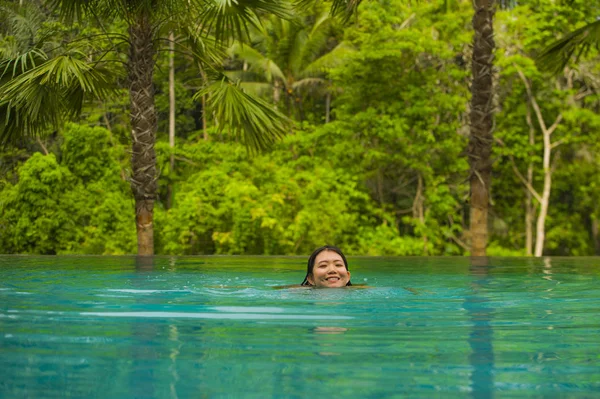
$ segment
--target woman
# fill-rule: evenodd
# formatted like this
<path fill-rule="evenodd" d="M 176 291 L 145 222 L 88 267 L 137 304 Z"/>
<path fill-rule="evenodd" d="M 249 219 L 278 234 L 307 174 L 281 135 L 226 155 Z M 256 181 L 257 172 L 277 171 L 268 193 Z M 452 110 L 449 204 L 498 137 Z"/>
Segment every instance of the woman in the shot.
<path fill-rule="evenodd" d="M 347 260 L 340 249 L 334 246 L 326 245 L 315 250 L 308 259 L 307 272 L 306 276 L 301 286 L 312 286 L 322 288 L 333 288 L 351 286 L 350 278 L 351 274 L 348 270 Z"/>

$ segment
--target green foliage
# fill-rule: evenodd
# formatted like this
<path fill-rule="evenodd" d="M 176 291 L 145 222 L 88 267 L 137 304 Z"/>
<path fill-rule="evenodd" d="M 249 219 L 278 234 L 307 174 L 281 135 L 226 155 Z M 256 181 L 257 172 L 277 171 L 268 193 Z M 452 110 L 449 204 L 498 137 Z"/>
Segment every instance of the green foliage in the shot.
<path fill-rule="evenodd" d="M 159 128 L 156 149 L 162 190 L 155 208 L 156 254 L 305 254 L 326 243 L 338 245 L 351 255 L 468 255 L 468 167 L 464 154 L 467 139 L 472 5 L 469 1 L 389 2 L 363 2 L 352 20 L 342 28 L 321 14 L 323 6 L 306 3 L 295 23 L 261 14 L 259 26 L 249 28 L 253 42 L 237 48 L 237 58 L 224 60 L 230 79 L 244 58 L 248 65 L 242 76 L 264 84 L 281 80 L 280 110 L 289 102 L 294 128 L 273 121 L 274 85 L 268 85 L 262 101 L 250 97 L 248 81 L 235 84 L 210 66 L 225 57 L 209 32 L 179 30 L 168 22 L 156 32 L 178 31 L 175 59 L 177 136 L 175 150 L 166 141 L 168 111 L 167 52 L 159 52 L 155 80 Z M 103 61 L 120 93 L 83 104 L 81 124 L 69 124 L 42 140 L 3 150 L 0 156 L 0 253 L 55 253 L 123 254 L 136 252 L 134 205 L 127 182 L 128 100 L 122 80 L 122 42 L 116 32 L 125 32 L 125 20 L 117 19 L 106 27 L 112 38 L 74 45 L 71 39 L 81 33 L 100 34 L 99 26 L 64 26 L 30 10 L 25 25 L 2 26 L 0 52 L 6 65 L 4 84 L 53 58 L 53 73 L 37 77 L 42 87 L 28 90 L 61 89 L 44 93 L 44 100 L 56 94 L 61 101 L 80 101 L 57 94 L 71 83 L 85 88 L 84 69 L 71 73 L 88 55 Z M 534 60 L 550 41 L 590 23 L 586 18 L 599 12 L 596 3 L 575 0 L 572 7 L 548 0 L 524 0 L 498 11 L 496 22 L 497 106 L 489 256 L 525 256 L 525 188 L 515 169 L 525 176 L 531 166 L 533 187 L 540 193 L 543 184 L 541 131 L 521 74 L 528 83 L 547 127 L 561 114 L 562 119 L 552 137 L 552 189 L 546 227 L 545 255 L 593 255 L 600 247 L 598 228 L 600 221 L 600 127 L 599 68 L 592 51 L 558 76 L 547 75 Z M 210 12 L 236 33 L 226 39 L 246 34 L 227 16 L 235 9 L 213 8 Z M 333 98 L 331 123 L 323 124 L 325 91 L 314 91 L 316 78 Z M 254 142 L 256 147 L 271 147 L 269 152 L 249 154 L 244 145 Z M 342 62 L 330 62 L 339 55 L 332 51 L 340 42 L 346 46 Z M 173 188 L 173 203 L 166 209 L 167 184 Z M 15 98 L 33 93 L 14 84 Z M 230 104 L 233 97 L 248 100 L 241 109 Z M 253 138 L 265 130 L 276 132 L 262 141 Z M 50 43 L 71 43 L 58 53 Z M 208 109 L 201 108 L 201 95 L 210 102 Z M 203 122 L 207 123 L 208 140 L 203 140 Z"/>
<path fill-rule="evenodd" d="M 219 129 L 226 129 L 231 132 L 237 137 L 251 150 L 263 150 L 267 148 L 284 135 L 286 130 L 286 120 L 264 100 L 251 96 L 240 89 L 238 85 L 229 81 L 224 75 L 221 80 L 214 83 L 198 93 L 196 97 L 198 98 L 204 95 L 210 95 L 210 108 L 218 120 L 222 121 Z"/>
<path fill-rule="evenodd" d="M 334 19 L 329 15 L 327 4 L 316 5 L 291 19 L 272 17 L 266 19 L 264 25 L 253 34 L 251 44 L 236 43 L 228 50 L 233 57 L 232 63 L 239 66 L 239 70 L 228 73 L 241 79 L 243 88 L 266 96 L 279 107 L 286 110 L 289 116 L 294 116 L 301 121 L 307 119 L 307 110 L 313 110 L 324 102 L 325 97 L 333 94 L 326 74 L 331 68 L 343 63 L 346 55 L 354 51 L 346 42 L 339 43 Z"/>
<path fill-rule="evenodd" d="M 71 188 L 75 185 L 76 179 L 68 169 L 59 165 L 53 154 L 45 156 L 37 152 L 19 169 L 19 181 L 17 185 L 9 185 L 3 190 L 0 204 L 1 226 L 0 244 L 4 252 L 13 253 L 24 253 L 55 254 L 62 250 L 77 238 L 75 221 L 72 217 L 71 210 L 80 208 L 82 204 L 77 204 L 78 200 Z"/>
<path fill-rule="evenodd" d="M 464 48 L 468 36 L 457 34 L 467 22 L 465 12 L 447 19 L 434 8 L 425 6 L 415 11 L 399 1 L 387 7 L 379 3 L 365 4 L 358 25 L 346 31 L 347 38 L 359 49 L 341 66 L 332 70 L 331 77 L 342 92 L 336 101 L 336 121 L 333 125 L 341 134 L 337 141 L 338 153 L 356 173 L 361 173 L 370 189 L 371 196 L 379 202 L 384 209 L 397 215 L 391 225 L 396 225 L 401 233 L 419 236 L 421 254 L 461 253 L 458 237 L 462 235 L 462 198 L 467 192 L 463 181 L 468 167 L 461 154 L 466 144 L 464 137 L 456 133 L 462 131 L 465 123 L 461 113 L 466 112 L 467 88 L 456 83 L 466 79 L 467 71 L 455 61 L 457 48 Z M 441 41 L 439 37 L 447 37 L 449 42 Z M 437 34 L 431 36 L 432 26 Z"/>
<path fill-rule="evenodd" d="M 494 148 L 499 159 L 494 168 L 503 179 L 495 179 L 493 192 L 498 229 L 494 229 L 498 245 L 517 250 L 524 248 L 525 199 L 527 191 L 516 171 L 526 178 L 528 169 L 532 170 L 532 185 L 539 194 L 543 190 L 543 143 L 540 120 L 528 95 L 523 78 L 527 81 L 540 110 L 540 115 L 547 127 L 551 126 L 560 114 L 563 118 L 550 138 L 553 144 L 551 166 L 553 173 L 549 212 L 546 224 L 545 253 L 560 255 L 588 255 L 594 253 L 594 238 L 590 227 L 582 229 L 575 226 L 591 226 L 594 220 L 593 211 L 589 198 L 588 181 L 594 181 L 592 170 L 597 170 L 597 153 L 594 149 L 598 140 L 598 97 L 586 95 L 598 87 L 588 66 L 583 62 L 579 71 L 566 69 L 562 75 L 555 78 L 543 72 L 535 61 L 535 56 L 544 46 L 544 42 L 551 33 L 548 25 L 568 30 L 580 25 L 581 9 L 572 9 L 548 2 L 529 2 L 507 13 L 498 13 L 498 22 L 503 28 L 496 39 L 506 50 L 499 52 L 496 65 L 500 68 L 499 93 L 500 112 L 497 116 L 496 136 L 499 144 Z M 540 204 L 533 198 L 536 214 Z M 522 23 L 525 17 L 532 23 Z"/>
<path fill-rule="evenodd" d="M 135 248 L 135 228 L 132 223 L 133 203 L 129 196 L 127 184 L 118 179 L 119 166 L 114 159 L 114 152 L 109 145 L 109 132 L 103 129 L 69 125 L 64 133 L 65 140 L 61 150 L 61 162 L 54 154 L 44 155 L 36 153 L 18 169 L 18 183 L 6 185 L 0 193 L 0 252 L 9 253 L 58 254 L 71 253 L 132 253 Z"/>
<path fill-rule="evenodd" d="M 600 21 L 597 20 L 568 34 L 563 38 L 549 45 L 538 58 L 540 66 L 555 73 L 560 72 L 573 57 L 575 62 L 579 61 L 582 55 L 587 55 L 593 49 L 597 50 L 600 46 Z"/>
<path fill-rule="evenodd" d="M 518 256 L 516 257 L 526 256 L 526 250 L 522 249 L 517 250 L 504 247 L 495 242 L 491 242 L 487 249 L 488 256 L 503 257 L 507 257 Z"/>
<path fill-rule="evenodd" d="M 64 140 L 61 148 L 62 152 L 61 164 L 65 166 L 85 183 L 106 179 L 108 182 L 117 180 L 119 175 L 119 169 L 113 158 L 114 151 L 112 140 L 109 132 L 105 129 L 98 127 L 88 127 L 69 123 L 63 133 Z"/>
<path fill-rule="evenodd" d="M 300 156 L 295 162 L 288 149 L 291 143 L 286 143 L 269 155 L 249 159 L 241 146 L 207 143 L 201 143 L 182 149 L 190 160 L 201 165 L 211 164 L 211 159 L 220 166 L 202 170 L 191 175 L 178 191 L 175 197 L 175 207 L 166 212 L 157 214 L 157 224 L 162 226 L 159 240 L 165 253 L 201 253 L 207 251 L 232 254 L 247 253 L 285 254 L 304 253 L 324 241 L 356 245 L 356 227 L 366 215 L 362 215 L 361 210 L 368 210 L 368 196 L 358 188 L 354 177 L 343 171 L 319 162 L 306 171 L 300 164 L 314 163 L 306 156 Z"/>

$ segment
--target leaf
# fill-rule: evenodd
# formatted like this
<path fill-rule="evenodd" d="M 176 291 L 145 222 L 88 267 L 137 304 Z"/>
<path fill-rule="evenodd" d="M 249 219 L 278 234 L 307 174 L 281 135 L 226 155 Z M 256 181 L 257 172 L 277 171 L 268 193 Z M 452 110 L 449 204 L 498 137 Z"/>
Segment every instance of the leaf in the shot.
<path fill-rule="evenodd" d="M 196 61 L 204 64 L 208 63 L 213 64 L 220 64 L 225 56 L 225 51 L 217 42 L 214 36 L 209 35 L 202 32 L 201 26 L 188 21 L 189 23 L 178 24 L 177 27 L 183 34 L 185 39 L 185 45 L 191 52 Z"/>
<path fill-rule="evenodd" d="M 537 63 L 540 69 L 552 72 L 554 75 L 561 72 L 570 60 L 573 56 L 576 63 L 581 56 L 587 53 L 590 49 L 594 48 L 598 49 L 600 46 L 600 19 L 568 34 L 564 37 L 546 47 L 537 59 Z"/>
<path fill-rule="evenodd" d="M 194 98 L 198 99 L 207 94 L 209 95 L 209 106 L 218 121 L 220 131 L 226 128 L 240 138 L 248 149 L 253 152 L 267 149 L 276 141 L 285 135 L 289 121 L 284 116 L 274 109 L 272 105 L 243 91 L 238 85 L 230 81 L 223 75 L 222 78 L 196 94 Z"/>
<path fill-rule="evenodd" d="M 355 15 L 362 0 L 333 0 L 331 8 L 331 15 L 338 17 L 344 22 L 348 22 L 354 13 Z M 305 10 L 311 7 L 315 2 L 315 0 L 295 0 L 295 8 L 299 10 Z"/>
<path fill-rule="evenodd" d="M 301 89 L 316 87 L 326 84 L 328 82 L 324 79 L 318 78 L 304 78 L 293 83 L 292 87 L 294 90 Z"/>
<path fill-rule="evenodd" d="M 302 72 L 302 76 L 312 76 L 319 75 L 335 67 L 342 65 L 348 56 L 356 52 L 355 48 L 350 44 L 346 42 L 342 42 L 333 49 L 306 66 Z"/>
<path fill-rule="evenodd" d="M 238 42 L 230 47 L 230 53 L 249 63 L 251 67 L 255 67 L 255 69 L 264 73 L 267 82 L 272 82 L 274 77 L 286 83 L 285 77 L 279 66 L 271 59 L 263 55 L 258 51 L 247 45 L 243 45 Z"/>
<path fill-rule="evenodd" d="M 197 0 L 192 2 L 196 4 L 199 18 L 207 33 L 213 34 L 218 42 L 226 42 L 233 39 L 242 39 L 249 36 L 249 26 L 260 27 L 260 22 L 257 15 L 261 13 L 273 14 L 283 18 L 292 18 L 291 9 L 286 1 L 278 0 Z"/>
<path fill-rule="evenodd" d="M 98 97 L 107 97 L 110 93 L 110 73 L 102 68 L 92 66 L 70 55 L 62 55 L 48 60 L 15 77 L 0 87 L 0 147 L 14 142 L 20 137 L 33 136 L 39 135 L 49 128 L 57 128 L 65 117 L 76 115 L 80 112 L 85 94 L 92 94 Z"/>

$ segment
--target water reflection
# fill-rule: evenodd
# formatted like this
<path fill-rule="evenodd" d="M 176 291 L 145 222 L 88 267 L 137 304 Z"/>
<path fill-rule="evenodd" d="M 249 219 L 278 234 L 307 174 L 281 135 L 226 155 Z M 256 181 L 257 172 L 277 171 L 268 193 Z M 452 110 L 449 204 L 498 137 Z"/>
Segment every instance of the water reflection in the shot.
<path fill-rule="evenodd" d="M 469 357 L 469 362 L 472 368 L 470 379 L 471 395 L 474 399 L 484 399 L 493 398 L 494 386 L 494 378 L 493 371 L 494 367 L 493 336 L 493 329 L 491 325 L 494 309 L 486 305 L 489 301 L 484 294 L 484 288 L 489 285 L 492 279 L 488 257 L 472 257 L 471 261 L 470 272 L 472 279 L 471 285 L 473 293 L 465 298 L 464 307 L 467 311 L 472 327 L 468 340 L 471 350 Z"/>
<path fill-rule="evenodd" d="M 549 257 L 545 257 L 547 258 L 544 258 L 543 274 L 544 274 L 543 278 L 549 281 L 552 281 L 552 267 L 551 258 Z"/>
<path fill-rule="evenodd" d="M 132 344 L 130 348 L 130 356 L 132 360 L 129 378 L 130 391 L 133 397 L 140 398 L 151 398 L 155 396 L 155 389 L 154 385 L 155 377 L 155 370 L 151 365 L 153 360 L 157 359 L 157 354 L 151 342 L 157 336 L 156 325 L 141 319 L 132 321 Z M 137 289 L 142 289 L 146 288 L 147 274 L 153 270 L 154 262 L 154 257 L 138 256 L 135 259 L 135 269 L 136 273 L 132 279 L 132 285 Z M 137 296 L 137 302 L 144 303 L 148 298 L 148 296 Z"/>
<path fill-rule="evenodd" d="M 136 256 L 135 259 L 135 268 L 136 272 L 151 272 L 154 268 L 154 262 L 155 258 L 151 256 Z"/>
<path fill-rule="evenodd" d="M 342 337 L 331 337 L 331 335 L 340 335 L 345 333 L 348 329 L 344 327 L 326 326 L 318 326 L 313 329 L 313 332 L 316 336 L 319 341 L 317 345 L 325 350 L 318 351 L 318 355 L 325 356 L 339 356 L 342 354 L 339 352 L 332 351 L 332 348 L 335 348 L 339 341 Z"/>
<path fill-rule="evenodd" d="M 177 359 L 183 344 L 179 339 L 179 333 L 178 329 L 176 325 L 169 325 L 169 341 L 171 341 L 173 345 L 170 352 L 169 357 L 171 362 L 169 366 L 169 374 L 171 378 L 169 385 L 169 392 L 171 398 L 178 398 L 177 391 L 177 384 L 180 378 L 177 369 Z"/>

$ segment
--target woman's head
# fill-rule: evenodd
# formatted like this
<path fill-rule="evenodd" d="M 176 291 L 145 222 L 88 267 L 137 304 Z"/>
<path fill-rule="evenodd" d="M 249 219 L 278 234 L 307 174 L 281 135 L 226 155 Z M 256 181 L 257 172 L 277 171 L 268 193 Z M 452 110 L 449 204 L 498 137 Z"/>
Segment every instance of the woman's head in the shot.
<path fill-rule="evenodd" d="M 348 286 L 352 285 L 350 281 L 350 275 L 346 258 L 340 249 L 334 246 L 327 245 L 316 249 L 311 255 L 308 260 L 307 273 L 302 285 L 321 287 L 331 287 L 329 288 Z"/>

